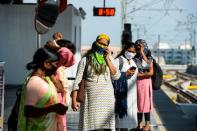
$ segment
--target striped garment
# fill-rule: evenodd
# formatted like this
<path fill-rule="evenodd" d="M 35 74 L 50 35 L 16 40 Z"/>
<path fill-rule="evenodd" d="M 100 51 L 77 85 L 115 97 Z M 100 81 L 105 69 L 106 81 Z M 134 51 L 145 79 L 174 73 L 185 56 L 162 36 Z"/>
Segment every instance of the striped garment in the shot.
<path fill-rule="evenodd" d="M 97 130 L 100 129 L 110 129 L 115 130 L 115 111 L 114 113 L 115 107 L 115 103 L 114 92 L 111 79 L 118 79 L 120 75 L 119 71 L 117 71 L 117 72 L 114 76 L 110 75 L 109 69 L 107 67 L 106 73 L 101 75 L 95 75 L 93 71 L 91 70 L 91 66 L 88 66 L 87 70 L 87 74 L 85 90 L 86 98 L 85 96 L 85 101 L 81 106 L 80 110 L 79 131 Z M 76 79 L 75 81 L 73 90 L 77 90 L 79 88 L 77 84 L 81 81 L 86 62 L 86 57 L 84 57 L 80 62 L 78 68 Z M 110 58 L 113 64 L 114 62 L 111 56 Z"/>

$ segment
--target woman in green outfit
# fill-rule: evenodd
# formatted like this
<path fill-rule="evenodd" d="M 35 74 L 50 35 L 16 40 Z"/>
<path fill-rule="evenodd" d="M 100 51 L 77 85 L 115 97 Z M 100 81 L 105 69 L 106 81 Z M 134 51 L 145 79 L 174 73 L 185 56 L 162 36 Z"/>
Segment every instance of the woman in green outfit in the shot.
<path fill-rule="evenodd" d="M 55 87 L 51 81 L 49 77 L 50 76 L 55 73 L 57 68 L 56 64 L 59 59 L 57 53 L 44 48 L 39 48 L 35 53 L 33 59 L 33 61 L 26 65 L 28 70 L 32 69 L 33 70 L 27 78 L 23 87 L 21 97 L 20 105 L 19 110 L 19 114 L 17 130 L 20 131 L 57 131 L 57 127 L 58 123 L 57 124 L 56 114 L 60 114 L 61 115 L 65 114 L 68 108 L 62 104 L 61 103 L 57 103 L 57 92 Z"/>

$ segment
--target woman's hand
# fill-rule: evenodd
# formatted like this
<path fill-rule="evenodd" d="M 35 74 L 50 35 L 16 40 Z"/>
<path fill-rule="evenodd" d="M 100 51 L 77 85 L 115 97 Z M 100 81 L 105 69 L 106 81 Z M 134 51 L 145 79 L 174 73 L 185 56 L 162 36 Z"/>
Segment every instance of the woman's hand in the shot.
<path fill-rule="evenodd" d="M 72 107 L 73 111 L 77 111 L 80 107 L 80 103 L 76 101 L 72 101 Z"/>
<path fill-rule="evenodd" d="M 106 52 L 104 57 L 105 57 L 106 62 L 109 68 L 111 74 L 114 75 L 115 75 L 117 71 L 116 67 L 115 67 L 110 59 L 110 52 L 109 48 L 106 48 Z"/>
<path fill-rule="evenodd" d="M 128 69 L 126 72 L 126 76 L 129 77 L 133 76 L 135 72 L 135 69 L 130 70 L 132 69 Z"/>
<path fill-rule="evenodd" d="M 72 107 L 73 111 L 77 111 L 80 107 L 80 103 L 78 101 L 77 103 L 76 97 L 77 99 L 77 94 L 78 90 L 77 92 L 76 90 L 72 92 Z"/>
<path fill-rule="evenodd" d="M 64 88 L 60 80 L 57 80 L 53 74 L 52 76 L 50 76 L 51 79 L 56 88 L 58 93 L 59 93 L 63 92 Z"/>
<path fill-rule="evenodd" d="M 108 47 L 107 46 L 105 54 L 103 55 L 105 55 L 105 59 L 108 60 L 110 55 L 110 51 Z"/>
<path fill-rule="evenodd" d="M 144 45 L 142 44 L 140 44 L 140 50 L 141 54 L 144 54 Z"/>
<path fill-rule="evenodd" d="M 140 44 L 140 53 L 143 59 L 146 63 L 149 63 L 149 61 L 144 52 L 145 47 L 144 46 L 143 44 Z"/>

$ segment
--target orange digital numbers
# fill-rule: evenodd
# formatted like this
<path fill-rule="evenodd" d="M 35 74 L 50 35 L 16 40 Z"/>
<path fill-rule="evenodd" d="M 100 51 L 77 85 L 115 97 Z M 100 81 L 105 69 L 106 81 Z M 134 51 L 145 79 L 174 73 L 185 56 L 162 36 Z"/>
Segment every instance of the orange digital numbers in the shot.
<path fill-rule="evenodd" d="M 94 7 L 93 10 L 93 15 L 96 16 L 115 16 L 115 8 L 110 8 L 112 7 L 108 8 L 96 7 Z"/>
<path fill-rule="evenodd" d="M 110 10 L 112 9 L 106 8 L 105 11 L 106 16 L 109 16 L 110 14 Z"/>
<path fill-rule="evenodd" d="M 98 11 L 98 15 L 101 16 L 103 15 L 103 11 L 104 11 L 101 7 Z"/>
<path fill-rule="evenodd" d="M 115 9 L 111 9 L 110 11 L 110 15 L 113 16 L 115 15 Z"/>

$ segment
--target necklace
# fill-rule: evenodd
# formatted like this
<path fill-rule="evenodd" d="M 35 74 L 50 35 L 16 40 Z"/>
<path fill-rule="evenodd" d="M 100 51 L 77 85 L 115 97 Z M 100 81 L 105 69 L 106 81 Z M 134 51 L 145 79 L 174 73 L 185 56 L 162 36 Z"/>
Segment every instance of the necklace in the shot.
<path fill-rule="evenodd" d="M 129 62 L 131 61 L 127 59 L 128 64 L 130 65 L 131 63 Z"/>

